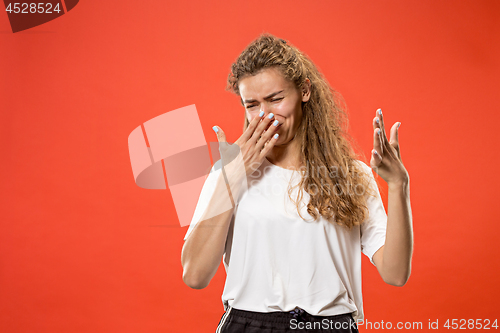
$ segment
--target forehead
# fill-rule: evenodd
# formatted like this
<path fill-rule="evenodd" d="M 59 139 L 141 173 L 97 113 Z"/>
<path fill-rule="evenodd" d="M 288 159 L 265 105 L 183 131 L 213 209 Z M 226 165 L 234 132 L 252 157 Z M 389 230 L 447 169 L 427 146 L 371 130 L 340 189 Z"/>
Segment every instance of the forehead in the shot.
<path fill-rule="evenodd" d="M 293 87 L 293 83 L 285 79 L 278 69 L 269 68 L 261 71 L 257 74 L 252 76 L 248 76 L 240 80 L 239 84 L 240 96 L 244 99 L 257 98 L 264 97 L 271 93 L 283 90 L 287 91 Z"/>

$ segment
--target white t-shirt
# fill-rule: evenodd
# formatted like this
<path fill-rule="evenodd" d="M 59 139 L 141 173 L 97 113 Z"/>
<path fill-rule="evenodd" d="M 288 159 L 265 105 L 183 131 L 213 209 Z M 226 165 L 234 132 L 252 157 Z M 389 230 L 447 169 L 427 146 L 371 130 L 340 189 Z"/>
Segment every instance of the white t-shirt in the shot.
<path fill-rule="evenodd" d="M 304 190 L 300 209 L 305 221 L 299 216 L 295 204 L 287 197 L 288 182 L 293 177 L 292 185 L 298 184 L 301 175 L 296 171 L 281 168 L 265 159 L 258 170 L 249 178 L 248 187 L 240 196 L 233 215 L 228 233 L 223 261 L 227 276 L 222 298 L 225 311 L 230 306 L 237 309 L 261 312 L 291 311 L 297 306 L 314 315 L 328 316 L 352 312 L 354 320 L 363 319 L 361 263 L 361 251 L 365 254 L 373 264 L 373 254 L 385 244 L 387 216 L 370 167 L 358 160 L 369 175 L 378 196 L 366 196 L 369 215 L 362 225 L 353 227 L 350 231 L 346 228 L 327 221 L 321 215 L 316 222 L 306 211 L 310 196 Z M 191 223 L 185 236 L 185 241 L 205 209 L 215 188 L 216 181 L 221 171 L 213 168 L 205 182 Z M 292 198 L 297 199 L 298 187 L 292 193 Z"/>

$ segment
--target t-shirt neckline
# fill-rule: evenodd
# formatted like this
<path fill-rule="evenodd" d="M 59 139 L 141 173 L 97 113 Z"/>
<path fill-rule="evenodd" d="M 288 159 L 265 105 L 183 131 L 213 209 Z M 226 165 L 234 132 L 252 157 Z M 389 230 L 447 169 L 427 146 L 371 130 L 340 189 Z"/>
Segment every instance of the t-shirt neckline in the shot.
<path fill-rule="evenodd" d="M 272 163 L 265 157 L 265 159 L 264 159 L 267 164 L 273 167 L 278 170 L 282 170 L 284 172 L 290 173 L 290 174 L 296 171 L 298 172 L 298 170 L 293 170 L 284 168 L 276 165 Z"/>

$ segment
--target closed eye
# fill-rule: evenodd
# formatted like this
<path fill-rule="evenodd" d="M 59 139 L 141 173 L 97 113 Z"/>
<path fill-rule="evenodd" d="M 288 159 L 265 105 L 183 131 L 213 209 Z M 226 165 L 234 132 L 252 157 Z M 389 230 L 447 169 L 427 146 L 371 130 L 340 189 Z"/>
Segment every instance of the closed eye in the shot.
<path fill-rule="evenodd" d="M 284 97 L 280 98 L 279 98 L 271 100 L 271 102 L 274 102 L 282 100 Z M 251 105 L 249 106 L 245 107 L 248 109 L 255 107 L 257 105 Z"/>

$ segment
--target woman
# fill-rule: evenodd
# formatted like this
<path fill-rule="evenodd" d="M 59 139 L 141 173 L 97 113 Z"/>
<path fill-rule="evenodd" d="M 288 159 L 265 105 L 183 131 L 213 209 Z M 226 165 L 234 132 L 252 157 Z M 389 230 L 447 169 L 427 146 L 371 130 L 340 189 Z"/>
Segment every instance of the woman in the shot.
<path fill-rule="evenodd" d="M 216 332 L 299 332 L 305 330 L 327 332 L 357 332 L 356 321 L 363 318 L 361 287 L 361 252 L 368 256 L 386 283 L 403 287 L 410 275 L 413 242 L 411 210 L 409 196 L 409 176 L 401 161 L 398 142 L 398 122 L 391 127 L 391 141 L 386 136 L 380 108 L 373 120 L 374 146 L 369 167 L 358 159 L 352 150 L 346 128 L 347 118 L 334 92 L 312 62 L 294 46 L 269 34 L 263 34 L 246 48 L 232 66 L 227 87 L 239 96 L 246 111 L 243 135 L 232 145 L 228 145 L 223 130 L 214 126 L 220 146 L 221 158 L 214 166 L 204 185 L 182 250 L 183 280 L 190 287 L 197 289 L 206 287 L 216 272 L 222 257 L 227 275 L 222 298 L 225 311 Z M 388 212 L 387 216 L 371 168 L 388 183 Z"/>

